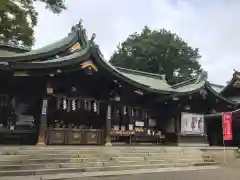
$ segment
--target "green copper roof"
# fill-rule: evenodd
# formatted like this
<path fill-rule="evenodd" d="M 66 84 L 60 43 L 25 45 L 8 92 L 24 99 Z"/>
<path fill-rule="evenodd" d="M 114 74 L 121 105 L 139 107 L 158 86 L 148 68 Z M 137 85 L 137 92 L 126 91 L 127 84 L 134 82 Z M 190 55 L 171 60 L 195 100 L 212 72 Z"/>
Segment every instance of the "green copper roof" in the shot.
<path fill-rule="evenodd" d="M 64 38 L 63 39 L 46 46 L 41 48 L 24 53 L 20 53 L 9 56 L 2 56 L 1 55 L 0 60 L 11 60 L 13 61 L 17 59 L 17 58 L 21 58 L 25 57 L 30 60 L 33 61 L 35 58 L 32 56 L 36 56 L 36 58 L 41 58 L 41 56 L 40 55 L 44 54 L 42 53 L 47 53 L 54 50 L 57 50 L 64 46 L 69 46 L 76 42 L 77 42 L 76 35 L 77 34 L 71 33 L 70 35 Z M 57 53 L 55 52 L 54 52 L 55 54 Z M 31 58 L 28 58 L 29 57 Z"/>
<path fill-rule="evenodd" d="M 123 75 L 133 80 L 133 81 L 137 81 L 138 83 L 143 84 L 149 86 L 149 88 L 157 90 L 170 91 L 172 91 L 172 89 L 170 85 L 165 81 L 163 76 L 155 74 L 143 72 L 141 71 L 132 70 L 119 67 L 116 67 Z"/>

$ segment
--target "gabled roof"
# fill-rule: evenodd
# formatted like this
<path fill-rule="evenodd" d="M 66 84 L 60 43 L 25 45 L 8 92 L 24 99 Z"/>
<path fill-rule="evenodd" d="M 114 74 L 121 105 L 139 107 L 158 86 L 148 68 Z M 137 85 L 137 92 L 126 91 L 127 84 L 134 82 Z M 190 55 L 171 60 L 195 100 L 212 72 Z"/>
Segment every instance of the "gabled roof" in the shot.
<path fill-rule="evenodd" d="M 28 62 L 37 60 L 46 59 L 55 56 L 59 53 L 67 50 L 72 46 L 78 42 L 83 46 L 87 45 L 86 44 L 86 42 L 79 42 L 79 40 L 84 40 L 86 39 L 80 36 L 85 36 L 85 32 L 84 34 L 82 28 L 81 23 L 80 23 L 78 24 L 72 28 L 72 30 L 68 35 L 68 36 L 58 41 L 44 47 L 34 50 L 29 51 L 24 53 L 20 53 L 13 55 L 5 55 L 7 56 L 2 55 L 2 57 L 0 54 L 0 62 Z M 80 32 L 81 30 L 81 34 Z"/>
<path fill-rule="evenodd" d="M 0 70 L 7 70 L 15 72 L 33 72 L 33 74 L 37 71 L 39 72 L 44 71 L 43 75 L 50 75 L 51 71 L 56 72 L 56 68 L 57 69 L 63 72 L 66 68 L 71 68 L 75 70 L 79 69 L 79 64 L 92 58 L 93 58 L 97 66 L 106 70 L 111 74 L 120 79 L 132 85 L 137 89 L 141 89 L 145 91 L 166 94 L 170 95 L 169 97 L 186 95 L 194 93 L 199 91 L 205 88 L 219 98 L 230 103 L 235 103 L 225 98 L 221 95 L 215 89 L 220 87 L 216 85 L 210 84 L 207 80 L 207 76 L 206 72 L 204 72 L 198 76 L 178 84 L 172 86 L 166 83 L 164 75 L 148 73 L 140 71 L 132 70 L 124 68 L 112 66 L 109 62 L 104 60 L 103 56 L 98 46 L 94 43 L 94 39 L 95 35 L 89 40 L 86 35 L 85 30 L 80 23 L 74 27 L 71 33 L 65 38 L 57 42 L 40 49 L 33 51 L 12 56 L 0 57 Z M 81 48 L 69 54 L 69 53 L 61 57 L 56 56 L 60 51 L 68 49 L 76 43 L 81 43 Z"/>
<path fill-rule="evenodd" d="M 7 57 L 0 57 L 4 60 L 0 61 L 0 67 L 2 70 L 19 71 L 34 71 L 38 70 L 45 71 L 50 71 L 52 70 L 56 71 L 56 68 L 63 68 L 67 66 L 72 66 L 79 63 L 87 60 L 91 57 L 93 57 L 98 65 L 105 69 L 110 73 L 126 82 L 131 84 L 136 87 L 150 92 L 154 92 L 167 94 L 178 93 L 184 93 L 188 92 L 197 91 L 204 85 L 204 80 L 193 80 L 172 86 L 171 86 L 165 81 L 165 77 L 162 75 L 149 73 L 117 67 L 112 66 L 108 61 L 105 61 L 99 48 L 94 42 L 94 37 L 90 40 L 87 39 L 85 30 L 80 23 L 72 29 L 74 29 L 70 35 L 56 43 L 54 43 L 38 50 Z M 59 52 L 59 49 L 69 48 L 69 46 L 77 42 L 81 42 L 83 48 L 78 51 L 68 55 L 61 57 L 56 57 L 56 52 Z M 50 54 L 55 56 L 51 59 L 44 59 Z M 39 58 L 37 62 L 33 61 Z"/>

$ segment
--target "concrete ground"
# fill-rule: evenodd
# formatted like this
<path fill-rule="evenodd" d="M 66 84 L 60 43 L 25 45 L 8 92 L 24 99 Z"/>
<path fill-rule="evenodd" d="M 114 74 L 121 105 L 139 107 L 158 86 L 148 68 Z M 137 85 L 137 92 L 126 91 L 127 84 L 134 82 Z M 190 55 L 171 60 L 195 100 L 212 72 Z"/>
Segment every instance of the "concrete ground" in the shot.
<path fill-rule="evenodd" d="M 163 172 L 145 174 L 125 175 L 116 176 L 90 177 L 81 177 L 81 179 L 82 180 L 133 180 L 239 180 L 240 178 L 240 173 L 239 168 L 218 168 L 220 169 L 202 170 L 181 171 Z M 73 179 L 76 180 L 80 179 L 80 178 Z"/>

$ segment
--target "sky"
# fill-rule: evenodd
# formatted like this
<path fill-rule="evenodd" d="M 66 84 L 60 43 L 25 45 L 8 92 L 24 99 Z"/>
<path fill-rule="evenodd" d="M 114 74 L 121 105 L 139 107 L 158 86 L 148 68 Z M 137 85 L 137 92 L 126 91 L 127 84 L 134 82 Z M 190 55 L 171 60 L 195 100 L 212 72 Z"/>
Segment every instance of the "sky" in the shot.
<path fill-rule="evenodd" d="M 120 0 L 66 0 L 67 10 L 58 15 L 52 13 L 46 9 L 43 3 L 36 3 L 36 8 L 39 13 L 38 25 L 35 29 L 35 34 L 36 42 L 34 48 L 38 48 L 58 40 L 66 36 L 70 31 L 71 27 L 82 19 L 83 25 L 86 29 L 89 37 L 96 32 L 96 41 L 99 45 L 102 52 L 106 60 L 108 60 L 118 44 L 123 41 L 134 32 L 140 32 L 142 28 L 146 25 L 153 29 L 159 29 L 164 28 L 176 33 L 194 48 L 198 48 L 202 57 L 200 62 L 203 67 L 208 73 L 208 78 L 210 82 L 223 85 L 232 78 L 233 69 L 240 70 L 240 24 L 238 20 L 240 19 L 240 0 Z"/>

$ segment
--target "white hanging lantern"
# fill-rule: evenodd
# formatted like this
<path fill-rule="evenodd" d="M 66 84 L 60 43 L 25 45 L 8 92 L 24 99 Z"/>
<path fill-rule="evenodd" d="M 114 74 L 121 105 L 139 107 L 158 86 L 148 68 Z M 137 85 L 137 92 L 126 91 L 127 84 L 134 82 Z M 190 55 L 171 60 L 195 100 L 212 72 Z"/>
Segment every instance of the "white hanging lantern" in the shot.
<path fill-rule="evenodd" d="M 74 100 L 76 99 L 72 100 L 72 110 L 75 111 L 76 109 L 76 100 Z"/>
<path fill-rule="evenodd" d="M 66 110 L 67 108 L 67 99 L 65 97 L 63 100 L 63 110 Z"/>
<path fill-rule="evenodd" d="M 97 112 L 97 105 L 96 101 L 94 101 L 93 106 L 93 111 L 96 112 Z"/>

